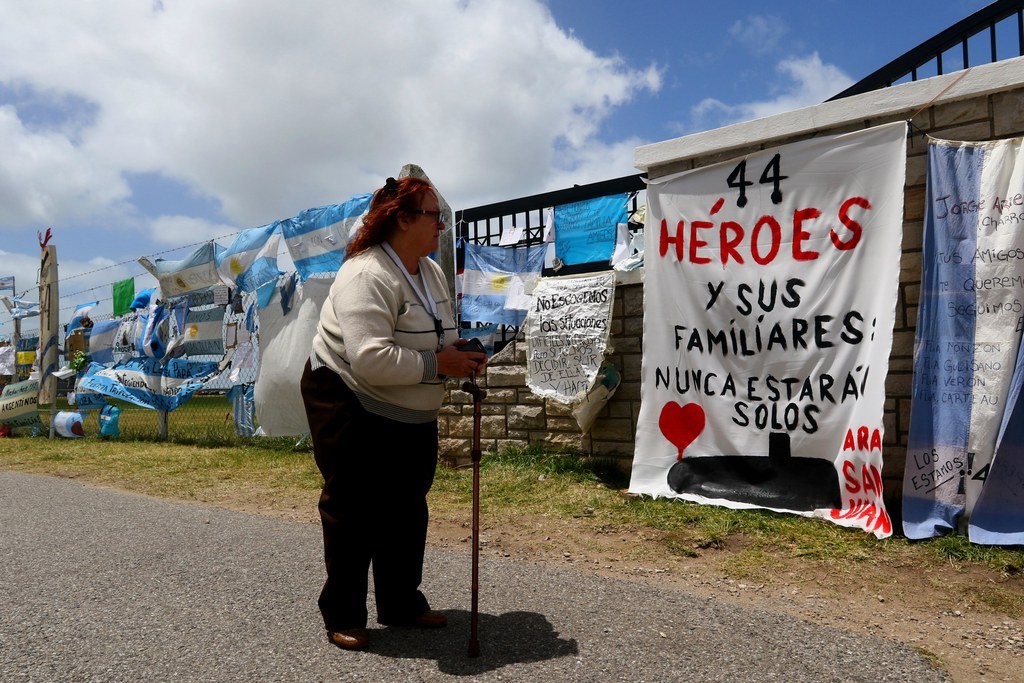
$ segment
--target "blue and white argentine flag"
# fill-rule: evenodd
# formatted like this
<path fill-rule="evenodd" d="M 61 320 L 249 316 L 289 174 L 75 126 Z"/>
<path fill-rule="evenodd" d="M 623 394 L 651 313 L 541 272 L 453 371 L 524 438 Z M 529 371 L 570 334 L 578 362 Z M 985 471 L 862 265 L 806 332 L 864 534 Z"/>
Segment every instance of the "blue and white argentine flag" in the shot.
<path fill-rule="evenodd" d="M 9 276 L 0 276 L 0 291 L 9 290 L 13 294 L 15 291 L 15 276 L 11 275 Z"/>
<path fill-rule="evenodd" d="M 225 311 L 222 306 L 214 306 L 206 309 L 189 310 L 182 329 L 184 354 L 189 356 L 212 355 L 222 356 L 224 352 L 223 331 Z"/>
<path fill-rule="evenodd" d="M 79 388 L 126 401 L 144 407 L 159 410 L 172 411 L 184 404 L 207 381 L 220 372 L 219 363 L 173 359 L 164 364 L 154 358 L 134 358 L 117 364 L 111 368 L 105 368 L 100 364 L 92 363 L 78 383 Z"/>
<path fill-rule="evenodd" d="M 89 340 L 89 355 L 93 362 L 104 364 L 110 364 L 114 362 L 114 349 L 115 339 L 120 326 L 120 320 L 116 318 L 98 321 L 94 324 Z"/>
<path fill-rule="evenodd" d="M 933 141 L 929 144 L 929 167 L 923 247 L 923 271 L 917 327 L 912 408 L 904 479 L 903 526 L 908 538 L 927 538 L 965 529 L 972 542 L 988 544 L 1024 544 L 1024 408 L 1021 395 L 1024 370 L 1020 345 L 1024 315 L 1024 148 L 1019 138 L 980 143 Z"/>
<path fill-rule="evenodd" d="M 217 268 L 217 256 L 225 249 L 211 241 L 201 246 L 187 258 L 177 261 L 158 259 L 151 261 L 146 257 L 139 257 L 137 261 L 159 281 L 162 298 L 173 297 L 220 284 L 220 278 Z"/>
<path fill-rule="evenodd" d="M 9 310 L 13 319 L 19 320 L 40 315 L 40 307 L 38 302 L 32 302 L 15 297 L 4 297 L 4 301 Z"/>
<path fill-rule="evenodd" d="M 241 292 L 254 291 L 264 284 L 276 279 L 280 274 L 277 265 L 277 257 L 280 240 L 279 221 L 269 225 L 240 232 L 229 246 L 216 257 L 217 267 L 221 280 Z"/>
<path fill-rule="evenodd" d="M 525 319 L 529 303 L 529 297 L 542 269 L 547 245 L 543 244 L 527 247 L 509 248 L 477 245 L 465 243 L 465 267 L 462 275 L 461 294 L 461 320 L 468 322 L 483 322 L 519 326 Z"/>
<path fill-rule="evenodd" d="M 327 272 L 332 273 L 338 271 L 344 258 L 345 249 L 352 235 L 358 230 L 363 216 L 369 208 L 372 194 L 368 193 L 354 196 L 344 203 L 305 210 L 292 218 L 280 222 L 286 244 L 297 271 L 304 282 L 311 274 Z"/>
<path fill-rule="evenodd" d="M 83 327 L 83 321 L 89 318 L 92 309 L 98 305 L 99 301 L 94 301 L 76 305 L 69 323 L 66 330 L 66 336 L 70 336 L 74 331 Z M 88 338 L 88 327 L 86 335 Z"/>

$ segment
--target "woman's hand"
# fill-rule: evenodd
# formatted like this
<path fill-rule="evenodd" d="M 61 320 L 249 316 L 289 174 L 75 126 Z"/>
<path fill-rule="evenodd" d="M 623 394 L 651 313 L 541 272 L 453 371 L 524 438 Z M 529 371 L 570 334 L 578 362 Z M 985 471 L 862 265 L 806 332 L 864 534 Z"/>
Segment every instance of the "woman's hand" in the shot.
<path fill-rule="evenodd" d="M 467 342 L 463 339 L 457 339 L 455 344 L 446 347 L 436 354 L 437 364 L 437 371 L 439 375 L 462 377 L 480 373 L 485 368 L 487 360 L 486 354 L 478 352 L 462 351 L 458 349 Z"/>

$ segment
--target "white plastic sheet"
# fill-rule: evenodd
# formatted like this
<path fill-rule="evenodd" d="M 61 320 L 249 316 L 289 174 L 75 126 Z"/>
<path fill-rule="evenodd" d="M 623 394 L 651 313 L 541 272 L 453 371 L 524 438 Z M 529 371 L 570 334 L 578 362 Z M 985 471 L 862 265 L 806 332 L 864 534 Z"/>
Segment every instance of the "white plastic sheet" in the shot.
<path fill-rule="evenodd" d="M 255 386 L 256 414 L 262 433 L 268 436 L 293 436 L 307 434 L 309 429 L 299 385 L 302 373 L 311 351 L 312 340 L 315 334 L 321 308 L 328 295 L 333 279 L 312 278 L 297 287 L 291 299 L 291 306 L 286 314 L 282 309 L 280 291 L 276 289 L 268 305 L 260 311 L 260 361 Z"/>

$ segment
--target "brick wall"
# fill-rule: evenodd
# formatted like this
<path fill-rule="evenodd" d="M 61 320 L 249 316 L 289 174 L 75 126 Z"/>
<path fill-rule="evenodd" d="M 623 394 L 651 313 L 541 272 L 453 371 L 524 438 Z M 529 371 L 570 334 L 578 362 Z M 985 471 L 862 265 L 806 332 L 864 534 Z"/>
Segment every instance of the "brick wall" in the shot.
<path fill-rule="evenodd" d="M 598 456 L 617 457 L 626 469 L 632 457 L 639 408 L 642 336 L 643 287 L 637 272 L 617 283 L 610 340 L 612 361 L 623 376 L 621 386 L 599 416 L 589 435 L 582 435 L 569 409 L 558 402 L 533 396 L 525 384 L 525 345 L 520 339 L 492 358 L 484 380 L 489 395 L 483 405 L 482 447 L 485 452 L 509 444 L 540 443 L 555 449 L 573 449 Z M 949 140 L 983 141 L 1024 135 L 1024 58 L 978 68 L 980 85 L 973 86 L 975 95 L 964 97 L 964 89 L 950 88 L 948 94 L 925 106 L 954 76 L 934 78 L 930 89 L 926 80 L 848 99 L 851 112 L 879 112 L 879 117 L 863 116 L 855 121 L 833 114 L 834 125 L 807 130 L 791 125 L 789 134 L 766 139 L 749 133 L 750 144 L 717 149 L 701 135 L 693 146 L 708 148 L 702 155 L 663 160 L 657 165 L 638 164 L 651 178 L 711 164 L 765 148 L 812 137 L 861 129 L 914 116 L 913 124 L 928 135 Z M 917 131 L 908 141 L 901 268 L 892 350 L 886 384 L 884 473 L 888 495 L 900 492 L 909 428 L 914 338 L 920 290 L 927 151 L 927 140 Z M 472 429 L 472 406 L 470 396 L 454 388 L 440 420 L 443 457 L 455 463 L 468 461 Z M 813 121 L 813 109 L 842 106 L 845 100 L 791 113 Z M 723 128 L 719 138 L 730 143 L 743 138 Z M 786 125 L 762 125 L 764 130 L 786 130 Z M 687 137 L 672 144 L 685 150 Z M 764 120 L 770 122 L 789 115 Z"/>

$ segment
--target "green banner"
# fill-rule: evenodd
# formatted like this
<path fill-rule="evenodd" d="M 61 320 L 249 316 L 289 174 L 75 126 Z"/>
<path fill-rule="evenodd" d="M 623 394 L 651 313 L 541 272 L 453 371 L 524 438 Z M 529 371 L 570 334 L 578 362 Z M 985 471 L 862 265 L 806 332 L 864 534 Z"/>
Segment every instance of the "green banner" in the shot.
<path fill-rule="evenodd" d="M 113 296 L 113 316 L 121 316 L 128 312 L 135 296 L 135 289 L 134 276 L 118 282 L 112 284 Z"/>

